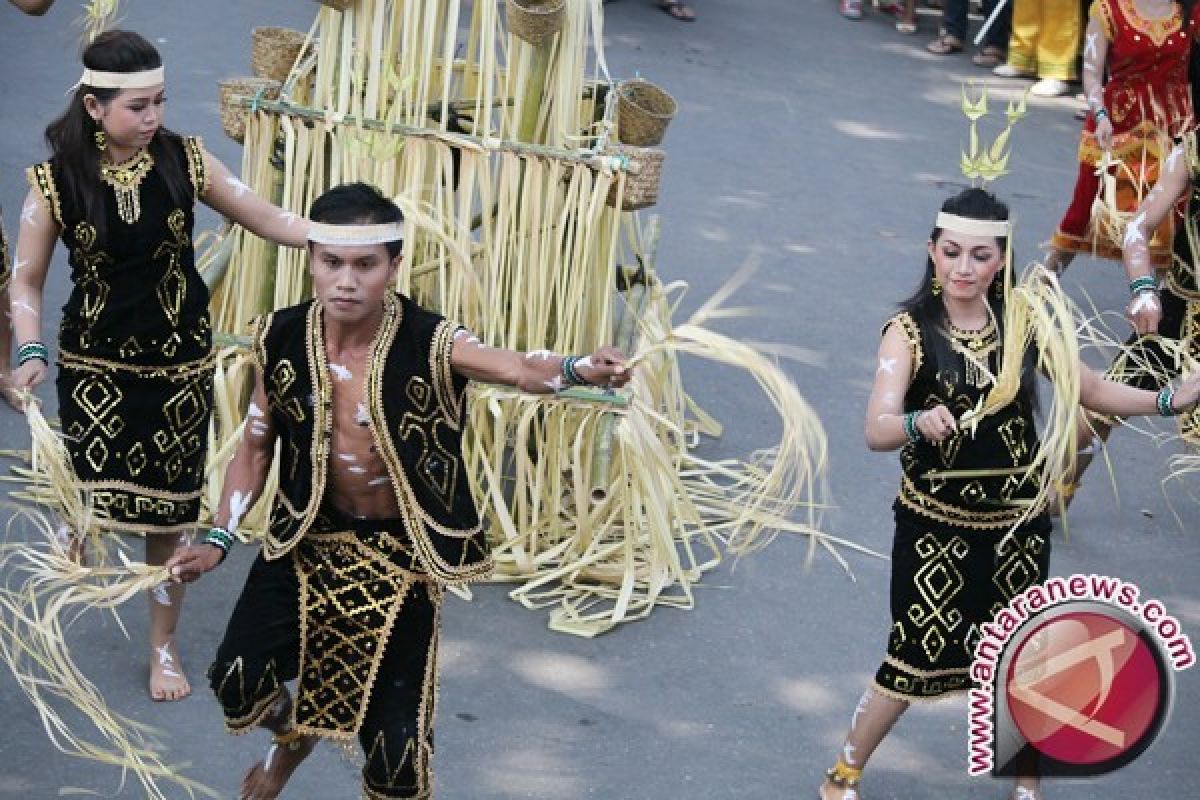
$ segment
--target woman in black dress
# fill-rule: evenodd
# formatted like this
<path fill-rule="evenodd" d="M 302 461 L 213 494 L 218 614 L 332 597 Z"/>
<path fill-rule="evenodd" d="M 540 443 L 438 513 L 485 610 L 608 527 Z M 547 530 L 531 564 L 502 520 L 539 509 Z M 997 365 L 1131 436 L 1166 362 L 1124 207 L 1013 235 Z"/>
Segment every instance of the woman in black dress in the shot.
<path fill-rule="evenodd" d="M 308 222 L 259 198 L 208 153 L 198 138 L 180 136 L 163 127 L 165 88 L 161 58 L 153 46 L 136 32 L 114 31 L 100 35 L 82 54 L 85 71 L 65 113 L 45 130 L 52 158 L 28 169 L 30 189 L 22 216 L 10 294 L 18 363 L 10 381 L 16 389 L 32 389 L 47 377 L 49 356 L 42 337 L 42 293 L 56 238 L 67 247 L 73 286 L 59 331 L 57 390 L 62 428 L 75 471 L 112 531 L 146 535 L 146 563 L 161 565 L 197 525 L 212 402 L 213 353 L 207 289 L 195 267 L 192 239 L 195 202 L 201 201 L 260 236 L 282 245 L 305 246 Z M 177 700 L 191 691 L 181 667 L 173 636 L 183 598 L 181 585 L 160 586 L 151 598 L 151 696 L 158 700 Z"/>
<path fill-rule="evenodd" d="M 868 446 L 877 451 L 901 450 L 902 484 L 894 505 L 895 521 L 890 595 L 892 619 L 885 657 L 855 711 L 840 755 L 820 789 L 821 800 L 856 800 L 860 776 L 870 756 L 911 702 L 936 699 L 971 688 L 969 670 L 982 625 L 1019 593 L 1046 579 L 1050 552 L 1050 520 L 1044 509 L 1029 510 L 1041 483 L 1033 465 L 1039 442 L 1034 418 L 1036 365 L 1026 352 L 1020 390 L 1012 402 L 980 420 L 972 434 L 960 430 L 957 421 L 987 395 L 1001 367 L 1004 311 L 1003 272 L 1009 227 L 1007 207 L 984 189 L 969 189 L 944 202 L 928 246 L 929 257 L 920 287 L 885 324 L 865 427 Z M 1122 415 L 1177 414 L 1194 407 L 1200 397 L 1200 376 L 1195 376 L 1175 391 L 1153 392 L 1118 384 L 1080 366 L 1080 401 L 1091 410 Z M 1015 800 L 1039 800 L 1039 780 L 1032 774 L 1017 779 Z"/>

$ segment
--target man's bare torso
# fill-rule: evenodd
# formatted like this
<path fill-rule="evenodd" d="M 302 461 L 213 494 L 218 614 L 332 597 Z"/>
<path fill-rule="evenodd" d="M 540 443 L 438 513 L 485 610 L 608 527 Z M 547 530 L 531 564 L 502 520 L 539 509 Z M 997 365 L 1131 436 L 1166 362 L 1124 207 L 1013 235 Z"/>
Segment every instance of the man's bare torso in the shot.
<path fill-rule="evenodd" d="M 328 352 L 333 404 L 331 451 L 327 472 L 326 500 L 339 510 L 358 518 L 393 518 L 399 515 L 395 492 L 370 427 L 365 391 L 368 351 L 359 355 Z"/>

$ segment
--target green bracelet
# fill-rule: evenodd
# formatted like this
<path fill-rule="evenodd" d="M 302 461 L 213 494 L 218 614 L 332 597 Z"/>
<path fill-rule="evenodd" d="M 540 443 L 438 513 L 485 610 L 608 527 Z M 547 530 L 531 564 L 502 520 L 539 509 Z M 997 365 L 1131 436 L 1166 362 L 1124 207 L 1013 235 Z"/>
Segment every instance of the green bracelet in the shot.
<path fill-rule="evenodd" d="M 910 443 L 914 443 L 918 442 L 924 438 L 922 434 L 917 427 L 917 419 L 922 412 L 920 411 L 907 412 L 903 417 L 903 424 L 905 433 Z"/>
<path fill-rule="evenodd" d="M 1171 386 L 1165 386 L 1157 393 L 1156 402 L 1158 412 L 1161 416 L 1166 417 L 1177 416 L 1180 412 L 1175 410 L 1173 406 L 1175 391 Z"/>
<path fill-rule="evenodd" d="M 222 562 L 231 550 L 235 541 L 234 535 L 227 530 L 218 526 L 214 526 L 209 531 L 203 540 L 205 544 L 213 545 L 222 551 Z"/>
<path fill-rule="evenodd" d="M 1145 291 L 1157 291 L 1157 282 L 1155 278 L 1149 275 L 1136 277 L 1129 282 L 1129 290 L 1131 295 L 1136 295 Z"/>

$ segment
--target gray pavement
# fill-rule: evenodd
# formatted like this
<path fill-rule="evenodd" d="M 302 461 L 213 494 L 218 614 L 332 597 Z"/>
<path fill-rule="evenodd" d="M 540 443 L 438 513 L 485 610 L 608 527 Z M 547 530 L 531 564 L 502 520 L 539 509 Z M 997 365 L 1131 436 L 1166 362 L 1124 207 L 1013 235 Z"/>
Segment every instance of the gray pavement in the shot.
<path fill-rule="evenodd" d="M 935 23 L 923 16 L 921 36 L 900 37 L 879 14 L 854 24 L 837 17 L 833 0 L 694 0 L 699 22 L 675 23 L 643 0 L 623 0 L 607 7 L 608 61 L 619 77 L 638 72 L 670 88 L 682 105 L 668 138 L 661 273 L 693 283 L 685 310 L 711 293 L 752 252 L 762 259 L 758 276 L 738 300 L 763 312 L 723 326 L 739 337 L 799 344 L 824 353 L 824 365 L 788 367 L 827 425 L 832 448 L 831 483 L 839 508 L 827 519 L 830 530 L 885 552 L 890 548 L 891 504 L 898 478 L 897 457 L 866 452 L 860 430 L 880 323 L 917 280 L 934 209 L 962 183 L 956 167 L 966 128 L 957 104 L 960 81 L 987 77 L 964 57 L 936 58 L 921 50 Z M 853 556 L 854 581 L 824 555 L 805 570 L 805 543 L 782 537 L 767 554 L 722 567 L 704 583 L 695 612 L 658 611 L 650 619 L 589 642 L 548 632 L 544 617 L 509 602 L 501 587 L 483 587 L 470 604 L 452 598 L 447 607 L 436 764 L 438 797 L 457 800 L 686 798 L 764 800 L 812 796 L 822 770 L 831 763 L 851 710 L 881 656 L 887 628 L 887 564 Z M 1181 520 L 1173 518 L 1160 484 L 1167 452 L 1128 432 L 1115 437 L 1110 454 L 1121 475 L 1119 499 L 1096 469 L 1072 509 L 1070 541 L 1055 540 L 1054 572 L 1097 571 L 1120 575 L 1164 600 L 1194 636 L 1200 632 L 1195 502 L 1174 491 Z M 248 68 L 249 28 L 262 23 L 306 27 L 316 6 L 307 2 L 127 2 L 126 24 L 160 41 L 169 66 L 170 125 L 203 136 L 218 157 L 237 165 L 240 151 L 219 132 L 215 80 Z M 135 602 L 122 614 L 134 636 L 126 642 L 111 620 L 92 614 L 74 628 L 80 659 L 115 706 L 168 732 L 171 756 L 227 797 L 266 740 L 224 736 L 215 703 L 203 688 L 186 702 L 158 707 L 145 699 L 144 608 Z M 0 197 L 10 232 L 16 224 L 23 166 L 44 157 L 39 131 L 60 109 L 78 71 L 70 22 L 79 3 L 63 2 L 47 18 L 32 20 L 0 7 Z M 913 709 L 879 751 L 865 784 L 869 798 L 1004 798 L 1006 786 L 965 776 L 965 704 L 953 701 Z M 1038 102 L 1015 134 L 1014 173 L 999 185 L 1019 218 L 1018 256 L 1027 260 L 1050 234 L 1070 194 L 1078 127 L 1066 101 Z M 7 677 L 0 677 L 0 797 L 51 798 L 64 786 L 82 786 L 121 798 L 141 796 L 109 770 L 58 755 Z M 1200 734 L 1200 686 L 1194 670 L 1178 675 L 1178 700 L 1169 726 L 1153 749 L 1130 767 L 1104 779 L 1055 784 L 1046 795 L 1053 798 L 1193 796 L 1200 780 L 1191 745 Z M 706 447 L 710 455 L 742 454 L 769 443 L 775 429 L 767 405 L 735 373 L 688 361 L 685 377 L 699 401 L 727 425 L 725 438 Z M 182 629 L 183 656 L 198 685 L 253 555 L 245 548 L 190 594 Z M 356 769 L 327 746 L 301 768 L 287 798 L 355 798 Z M 1083 260 L 1071 269 L 1066 283 L 1104 308 L 1120 308 L 1125 290 L 1116 266 Z M 24 439 L 18 417 L 0 412 L 0 443 L 12 447 Z M 66 297 L 65 259 L 59 249 L 49 295 L 53 305 Z"/>

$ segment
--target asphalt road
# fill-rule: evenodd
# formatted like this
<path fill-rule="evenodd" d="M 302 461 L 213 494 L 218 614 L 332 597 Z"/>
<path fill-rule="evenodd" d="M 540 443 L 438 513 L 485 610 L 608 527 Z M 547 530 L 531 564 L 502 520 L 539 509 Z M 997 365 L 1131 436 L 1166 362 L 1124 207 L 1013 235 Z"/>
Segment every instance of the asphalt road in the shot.
<path fill-rule="evenodd" d="M 880 323 L 917 280 L 935 207 L 963 183 L 956 166 L 967 127 L 957 105 L 961 81 L 988 78 L 964 57 L 937 58 L 920 49 L 935 24 L 924 16 L 919 37 L 900 37 L 879 14 L 854 24 L 838 17 L 833 0 L 693 0 L 700 19 L 691 25 L 671 21 L 645 0 L 623 0 L 607 7 L 608 58 L 617 77 L 641 73 L 673 91 L 682 109 L 668 136 L 660 272 L 693 284 L 684 310 L 698 304 L 752 253 L 762 268 L 738 301 L 762 311 L 722 327 L 736 336 L 805 346 L 822 354 L 821 364 L 788 367 L 827 425 L 832 447 L 830 482 L 839 507 L 827 518 L 829 530 L 885 552 L 890 548 L 891 504 L 898 478 L 897 457 L 867 452 L 860 432 Z M 887 563 L 853 556 L 854 581 L 823 554 L 806 570 L 804 542 L 782 537 L 767 554 L 723 567 L 707 579 L 694 612 L 665 611 L 591 642 L 550 633 L 543 617 L 507 601 L 502 587 L 483 587 L 472 602 L 448 601 L 437 735 L 437 795 L 457 800 L 708 799 L 771 800 L 810 796 L 834 756 L 856 700 L 879 662 L 887 630 Z M 1095 469 L 1072 508 L 1070 540 L 1056 539 L 1053 572 L 1106 572 L 1141 584 L 1197 635 L 1200 629 L 1196 530 L 1200 508 L 1178 488 L 1171 490 L 1178 520 L 1161 486 L 1167 453 L 1144 437 L 1123 433 L 1110 446 L 1120 493 Z M 263 23 L 306 28 L 316 7 L 310 2 L 156 2 L 128 0 L 125 24 L 159 40 L 169 67 L 170 125 L 198 135 L 227 163 L 239 163 L 239 149 L 219 132 L 215 80 L 248 70 L 250 28 Z M 97 614 L 73 628 L 80 659 L 114 706 L 168 732 L 171 758 L 229 797 L 243 770 L 265 747 L 265 737 L 231 738 L 222 733 L 217 705 L 203 688 L 185 702 L 156 706 L 145 699 L 144 604 L 133 602 L 123 614 L 134 641 Z M 71 22 L 80 3 L 63 1 L 48 17 L 32 20 L 0 7 L 0 197 L 9 231 L 15 229 L 25 166 L 44 157 L 40 130 L 59 110 L 79 71 Z M 950 701 L 914 709 L 873 760 L 865 788 L 869 798 L 1005 798 L 1007 786 L 966 776 L 965 703 Z M 1018 216 L 1018 258 L 1027 261 L 1051 232 L 1070 195 L 1078 127 L 1067 101 L 1037 102 L 1014 135 L 1013 173 L 997 187 Z M 58 755 L 8 677 L 0 677 L 0 797 L 51 798 L 61 786 L 86 787 L 114 797 L 139 797 L 110 770 Z M 1200 737 L 1200 685 L 1194 670 L 1178 675 L 1175 712 L 1157 744 L 1136 763 L 1104 779 L 1057 783 L 1046 792 L 1050 798 L 1189 797 L 1198 781 L 1193 743 Z M 736 373 L 688 361 L 684 377 L 700 402 L 728 426 L 723 440 L 706 446 L 710 455 L 744 454 L 769 443 L 775 429 L 768 407 Z M 183 658 L 198 685 L 253 555 L 245 548 L 189 596 L 182 626 Z M 286 798 L 356 798 L 356 768 L 325 746 L 298 773 Z M 1125 283 L 1114 265 L 1083 260 L 1067 275 L 1072 291 L 1109 310 L 1122 306 Z M 68 281 L 61 247 L 53 265 L 48 306 L 62 303 Z M 0 443 L 9 448 L 25 440 L 20 418 L 0 410 Z"/>

